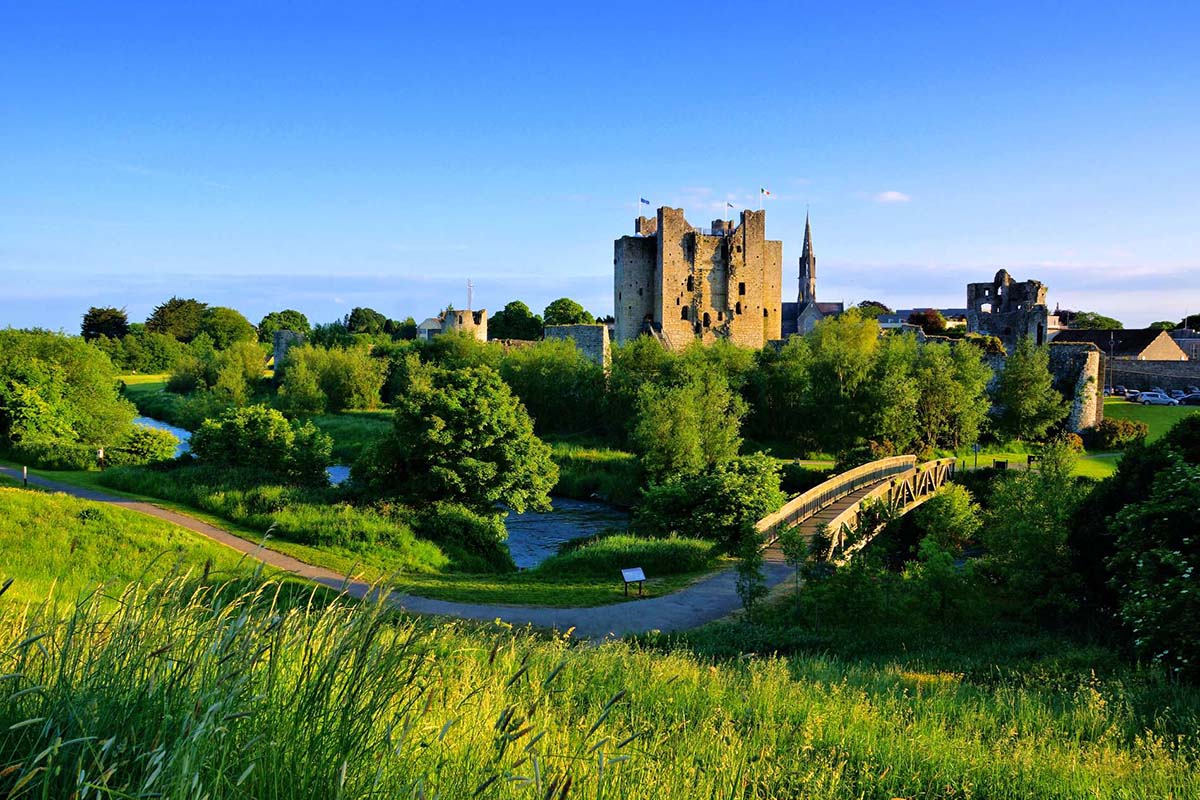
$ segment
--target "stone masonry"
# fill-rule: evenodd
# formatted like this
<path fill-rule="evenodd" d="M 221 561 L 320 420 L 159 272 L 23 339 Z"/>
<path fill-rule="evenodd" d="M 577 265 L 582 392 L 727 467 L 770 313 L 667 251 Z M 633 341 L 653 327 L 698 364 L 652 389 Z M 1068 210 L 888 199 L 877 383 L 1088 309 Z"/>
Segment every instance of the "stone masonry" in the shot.
<path fill-rule="evenodd" d="M 580 324 L 576 325 L 550 325 L 544 327 L 544 339 L 572 340 L 580 352 L 595 363 L 607 369 L 611 360 L 608 327 L 604 324 Z"/>
<path fill-rule="evenodd" d="M 1046 343 L 1050 315 L 1046 303 L 1047 286 L 1036 280 L 1015 282 L 1006 270 L 1000 269 L 991 283 L 972 283 L 967 285 L 967 332 L 997 336 L 1010 353 L 1021 338 L 1028 336 L 1039 345 Z"/>
<path fill-rule="evenodd" d="M 711 230 L 696 229 L 687 222 L 681 209 L 659 208 L 656 218 L 639 217 L 635 224 L 635 235 L 618 238 L 614 244 L 614 283 L 615 337 L 622 344 L 645 332 L 657 336 L 671 349 L 681 349 L 696 338 L 709 344 L 720 337 L 754 349 L 781 337 L 782 242 L 765 240 L 765 211 L 742 211 L 737 225 L 725 220 L 713 220 Z"/>
<path fill-rule="evenodd" d="M 294 346 L 302 346 L 306 340 L 302 334 L 288 330 L 276 330 L 273 336 L 274 373 L 277 378 L 282 376 L 288 350 Z"/>

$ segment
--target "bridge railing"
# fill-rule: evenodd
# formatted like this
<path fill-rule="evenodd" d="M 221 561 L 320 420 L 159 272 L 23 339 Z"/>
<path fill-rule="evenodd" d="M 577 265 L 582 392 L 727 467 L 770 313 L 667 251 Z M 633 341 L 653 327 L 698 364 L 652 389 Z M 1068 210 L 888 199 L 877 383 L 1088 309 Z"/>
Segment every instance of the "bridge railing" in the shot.
<path fill-rule="evenodd" d="M 916 466 L 916 456 L 909 455 L 884 458 L 846 471 L 801 494 L 787 503 L 780 509 L 758 521 L 756 529 L 768 543 L 777 538 L 779 532 L 804 520 L 845 496 L 865 486 L 877 483 L 891 476 L 909 471 Z"/>

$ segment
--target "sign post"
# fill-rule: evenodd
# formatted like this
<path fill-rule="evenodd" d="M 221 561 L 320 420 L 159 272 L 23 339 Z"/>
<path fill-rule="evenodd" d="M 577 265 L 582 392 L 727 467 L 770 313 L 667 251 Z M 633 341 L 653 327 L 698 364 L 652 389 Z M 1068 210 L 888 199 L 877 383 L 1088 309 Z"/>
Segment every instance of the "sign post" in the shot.
<path fill-rule="evenodd" d="M 640 568 L 630 568 L 621 570 L 624 583 L 624 594 L 628 597 L 630 584 L 635 583 L 638 585 L 638 597 L 643 596 L 643 584 L 645 579 L 644 570 Z"/>

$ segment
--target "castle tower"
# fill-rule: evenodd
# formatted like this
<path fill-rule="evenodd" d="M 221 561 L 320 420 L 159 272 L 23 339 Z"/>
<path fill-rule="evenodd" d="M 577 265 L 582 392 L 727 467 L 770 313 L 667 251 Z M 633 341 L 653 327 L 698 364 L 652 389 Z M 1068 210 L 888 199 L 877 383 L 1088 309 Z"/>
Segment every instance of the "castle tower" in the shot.
<path fill-rule="evenodd" d="M 816 261 L 812 246 L 810 221 L 806 213 L 806 225 L 802 253 L 799 264 L 799 295 L 798 300 L 800 304 L 816 302 Z"/>

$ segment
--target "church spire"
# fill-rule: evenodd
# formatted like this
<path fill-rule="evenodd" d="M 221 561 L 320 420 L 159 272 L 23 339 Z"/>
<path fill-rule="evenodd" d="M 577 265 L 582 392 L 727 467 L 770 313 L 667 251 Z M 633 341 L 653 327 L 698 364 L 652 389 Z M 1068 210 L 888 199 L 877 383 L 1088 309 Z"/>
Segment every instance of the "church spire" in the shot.
<path fill-rule="evenodd" d="M 800 258 L 799 281 L 799 303 L 812 303 L 816 301 L 816 260 L 812 245 L 811 228 L 808 214 L 806 212 L 806 224 L 802 254 Z"/>

